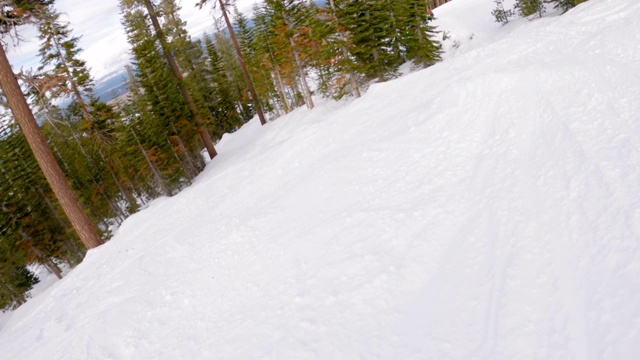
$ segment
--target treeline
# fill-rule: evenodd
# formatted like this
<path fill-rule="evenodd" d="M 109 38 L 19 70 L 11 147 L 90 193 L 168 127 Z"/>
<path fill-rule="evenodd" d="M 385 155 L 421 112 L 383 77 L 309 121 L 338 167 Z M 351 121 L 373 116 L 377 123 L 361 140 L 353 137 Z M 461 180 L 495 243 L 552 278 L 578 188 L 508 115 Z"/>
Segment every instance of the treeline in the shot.
<path fill-rule="evenodd" d="M 180 16 L 177 0 L 120 0 L 121 21 L 131 46 L 132 64 L 129 68 L 129 95 L 123 104 L 112 106 L 98 99 L 93 92 L 94 81 L 81 55 L 77 37 L 72 36 L 69 24 L 61 20 L 51 1 L 32 1 L 41 4 L 34 19 L 39 33 L 41 67 L 17 74 L 26 97 L 59 164 L 80 201 L 106 241 L 121 221 L 158 196 L 172 196 L 188 185 L 204 168 L 206 158 L 216 156 L 213 144 L 225 134 L 236 130 L 262 110 L 272 120 L 301 106 L 314 107 L 314 95 L 335 99 L 360 96 L 372 82 L 389 80 L 397 76 L 401 65 L 410 63 L 418 69 L 439 62 L 441 50 L 423 0 L 374 0 L 360 1 L 330 0 L 319 7 L 314 1 L 268 0 L 254 6 L 252 17 L 247 17 L 239 12 L 232 1 L 202 0 L 203 11 L 224 6 L 233 25 L 233 32 L 214 21 L 217 31 L 195 40 L 190 37 Z M 41 264 L 59 277 L 61 265 L 72 267 L 81 262 L 86 250 L 75 233 L 42 174 L 20 129 L 16 126 L 6 101 L 2 100 L 3 110 L 0 125 L 0 309 L 14 308 L 26 301 L 25 294 L 37 280 L 26 265 Z M 232 40 L 231 33 L 237 37 L 237 48 Z"/>
<path fill-rule="evenodd" d="M 492 12 L 497 22 L 504 24 L 508 23 L 509 19 L 517 16 L 524 17 L 542 17 L 547 9 L 547 5 L 559 10 L 563 13 L 580 4 L 588 0 L 516 0 L 512 8 L 505 8 L 504 3 L 505 0 L 494 0 L 496 6 Z"/>

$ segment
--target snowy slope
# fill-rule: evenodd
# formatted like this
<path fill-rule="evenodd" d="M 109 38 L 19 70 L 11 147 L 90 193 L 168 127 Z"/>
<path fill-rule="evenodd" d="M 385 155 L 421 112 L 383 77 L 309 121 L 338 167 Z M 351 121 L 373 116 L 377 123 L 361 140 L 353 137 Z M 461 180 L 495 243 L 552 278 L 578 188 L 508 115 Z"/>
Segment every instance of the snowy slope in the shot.
<path fill-rule="evenodd" d="M 127 220 L 112 241 L 89 253 L 82 265 L 18 310 L 0 332 L 0 357 L 8 359 L 637 359 L 640 353 L 640 22 L 640 3 L 635 0 L 592 0 L 562 16 L 533 21 L 517 20 L 500 29 L 490 18 L 493 3 L 485 0 L 456 0 L 436 10 L 442 29 L 450 32 L 448 59 L 440 64 L 387 83 L 373 85 L 363 98 L 344 102 L 322 102 L 313 110 L 300 109 L 261 128 L 255 120 L 217 144 L 219 154 L 191 187 L 172 198 L 163 198 Z"/>

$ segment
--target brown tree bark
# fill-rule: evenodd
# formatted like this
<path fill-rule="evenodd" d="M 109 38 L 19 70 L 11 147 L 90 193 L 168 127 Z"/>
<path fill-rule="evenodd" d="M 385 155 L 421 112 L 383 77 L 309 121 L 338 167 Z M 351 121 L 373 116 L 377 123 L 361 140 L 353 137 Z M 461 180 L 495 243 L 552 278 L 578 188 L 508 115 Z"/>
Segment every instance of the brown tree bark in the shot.
<path fill-rule="evenodd" d="M 73 192 L 66 178 L 47 143 L 23 94 L 6 55 L 4 47 L 0 45 L 0 85 L 6 97 L 12 112 L 20 128 L 25 136 L 34 155 L 48 182 L 75 230 L 86 247 L 90 249 L 98 246 L 103 243 L 95 226 L 91 221 Z"/>
<path fill-rule="evenodd" d="M 199 133 L 210 158 L 213 159 L 217 154 L 210 135 L 204 124 L 202 117 L 185 83 L 181 72 L 166 40 L 164 33 L 161 27 L 150 0 L 143 0 L 144 4 L 146 8 L 159 41 L 166 59 L 178 83 L 181 92 L 188 106 L 194 117 L 197 127 Z"/>

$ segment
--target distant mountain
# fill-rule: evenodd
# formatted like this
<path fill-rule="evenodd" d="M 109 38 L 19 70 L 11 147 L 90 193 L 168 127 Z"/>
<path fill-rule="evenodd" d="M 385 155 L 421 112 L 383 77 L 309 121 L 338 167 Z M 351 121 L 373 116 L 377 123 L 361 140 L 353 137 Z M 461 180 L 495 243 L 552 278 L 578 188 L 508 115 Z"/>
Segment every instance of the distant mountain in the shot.
<path fill-rule="evenodd" d="M 108 102 L 111 100 L 128 92 L 128 82 L 127 75 L 125 71 L 123 72 L 101 81 L 98 81 L 95 90 L 95 94 L 103 101 Z"/>

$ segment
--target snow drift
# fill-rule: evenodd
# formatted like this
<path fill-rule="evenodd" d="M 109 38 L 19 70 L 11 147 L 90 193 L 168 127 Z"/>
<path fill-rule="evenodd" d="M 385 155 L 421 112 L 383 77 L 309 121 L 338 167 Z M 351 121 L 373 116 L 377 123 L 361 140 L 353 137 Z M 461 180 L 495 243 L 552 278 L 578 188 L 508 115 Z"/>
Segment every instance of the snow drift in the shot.
<path fill-rule="evenodd" d="M 219 142 L 217 156 L 190 188 L 171 198 L 162 198 L 126 221 L 111 242 L 89 253 L 82 265 L 18 310 L 0 332 L 0 349 L 6 359 L 595 359 L 635 359 L 640 353 L 640 55 L 640 3 L 633 0 L 592 0 L 563 15 L 528 21 L 520 18 L 501 28 L 491 17 L 491 1 L 456 0 L 435 10 L 441 30 L 448 32 L 446 60 L 434 66 L 370 88 L 360 100 L 321 103 L 313 110 L 300 109 L 261 128 L 256 120 Z"/>

